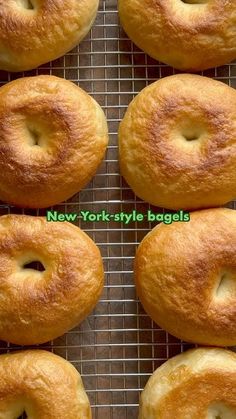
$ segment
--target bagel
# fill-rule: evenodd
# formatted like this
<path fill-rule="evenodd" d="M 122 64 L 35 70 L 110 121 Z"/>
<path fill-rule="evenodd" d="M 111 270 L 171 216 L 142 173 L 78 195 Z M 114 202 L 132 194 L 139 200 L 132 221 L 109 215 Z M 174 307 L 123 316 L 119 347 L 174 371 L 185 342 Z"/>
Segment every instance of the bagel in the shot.
<path fill-rule="evenodd" d="M 123 0 L 119 0 L 119 13 L 122 25 L 125 31 L 134 43 L 145 52 L 155 59 L 163 62 L 180 70 L 191 71 L 198 71 L 226 64 L 230 62 L 236 58 L 236 35 L 235 31 L 236 19 L 236 7 L 235 0 Z"/>
<path fill-rule="evenodd" d="M 56 77 L 47 75 L 34 77 L 18 79 L 0 88 L 0 199 L 16 206 L 35 208 L 47 207 L 65 200 L 73 195 L 86 185 L 95 173 L 104 156 L 108 140 L 107 124 L 103 111 L 93 98 L 77 86 L 70 82 Z"/>
<path fill-rule="evenodd" d="M 36 419 L 91 419 L 91 411 L 89 401 L 85 392 L 80 375 L 74 367 L 68 362 L 62 358 L 49 352 L 41 350 L 30 350 L 0 355 L 0 419 L 18 418 L 24 411 L 27 415 L 27 418 Z"/>
<path fill-rule="evenodd" d="M 140 403 L 139 419 L 176 419 L 221 418 L 234 419 L 236 416 L 236 354 L 230 351 L 224 349 L 214 348 L 200 348 L 191 350 L 176 356 L 166 362 L 153 373 L 142 393 Z"/>
<path fill-rule="evenodd" d="M 139 246 L 135 260 L 135 281 L 139 298 L 145 310 L 156 323 L 173 335 L 184 340 L 205 345 L 226 346 L 236 346 L 236 214 L 234 210 L 219 208 L 220 209 L 204 210 L 192 213 L 190 221 L 185 223 L 175 223 L 171 225 L 160 224 L 151 231 L 143 240 Z"/>
<path fill-rule="evenodd" d="M 119 150 L 121 171 L 125 179 L 137 196 L 154 205 L 172 209 L 198 209 L 218 206 L 236 198 L 236 127 L 235 123 L 236 109 L 236 91 L 220 82 L 200 76 L 183 74 L 167 77 L 152 84 L 141 91 L 129 106 L 119 129 Z"/>
<path fill-rule="evenodd" d="M 4 0 L 0 0 L 0 68 L 3 70 L 16 72 L 33 69 L 40 65 L 64 55 L 67 52 L 76 46 L 85 36 L 89 31 L 95 19 L 98 10 L 99 0 Z"/>
<path fill-rule="evenodd" d="M 91 312 L 98 300 L 103 287 L 103 265 L 99 250 L 93 241 L 77 227 L 67 222 L 47 222 L 45 218 L 20 215 L 8 215 L 0 217 L 0 339 L 21 345 L 27 345 L 43 343 L 56 338 L 77 325 Z M 32 262 L 37 262 L 42 265 L 32 267 Z"/>

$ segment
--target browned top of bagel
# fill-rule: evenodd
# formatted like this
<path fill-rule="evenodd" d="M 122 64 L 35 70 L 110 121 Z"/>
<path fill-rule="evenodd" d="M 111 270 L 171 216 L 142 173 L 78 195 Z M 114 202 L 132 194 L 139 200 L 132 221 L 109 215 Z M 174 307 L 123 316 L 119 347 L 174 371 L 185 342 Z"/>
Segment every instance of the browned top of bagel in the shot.
<path fill-rule="evenodd" d="M 0 88 L 0 199 L 24 207 L 46 207 L 67 199 L 81 189 L 93 176 L 104 155 L 108 140 L 107 124 L 103 111 L 93 98 L 75 84 L 57 77 L 47 75 L 34 77 L 18 79 Z"/>
<path fill-rule="evenodd" d="M 192 71 L 197 71 L 225 64 L 236 58 L 236 35 L 235 31 L 236 19 L 236 5 L 234 0 L 119 0 L 119 11 L 122 25 L 129 36 L 138 46 L 154 58 L 181 70 Z"/>
<path fill-rule="evenodd" d="M 176 418 L 180 419 L 216 418 L 236 418 L 236 354 L 232 352 L 217 348 L 200 348 L 185 352 L 169 360 L 156 370 L 149 380 L 141 396 L 139 419 L 165 419 Z"/>
<path fill-rule="evenodd" d="M 0 0 L 0 68 L 9 71 L 19 71 L 28 70 L 37 67 L 42 64 L 57 58 L 76 46 L 87 33 L 92 25 L 97 12 L 99 1 L 95 0 Z"/>
<path fill-rule="evenodd" d="M 144 239 L 139 246 L 135 261 L 135 280 L 139 297 L 146 311 L 155 322 L 172 334 L 184 340 L 206 345 L 227 346 L 232 346 L 236 344 L 236 326 L 235 322 L 236 314 L 236 211 L 222 208 L 216 209 L 199 211 L 191 214 L 190 222 L 167 225 L 161 224 L 154 228 Z"/>
<path fill-rule="evenodd" d="M 236 94 L 235 90 L 218 81 L 195 75 L 181 74 L 161 79 L 142 90 L 130 104 L 119 129 L 119 144 L 121 171 L 127 182 L 138 196 L 155 205 L 175 209 L 194 209 L 217 206 L 225 203 L 235 198 L 236 194 L 236 127 L 235 123 L 236 111 Z"/>
<path fill-rule="evenodd" d="M 17 215 L 8 215 L 0 217 L 0 339 L 19 344 L 35 344 L 49 341 L 59 336 L 79 323 L 92 311 L 101 293 L 103 286 L 103 265 L 99 250 L 93 241 L 77 227 L 67 222 L 47 222 L 45 218 Z M 25 265 L 34 261 L 40 262 L 44 267 L 44 271 L 30 269 Z"/>
<path fill-rule="evenodd" d="M 28 350 L 0 356 L 0 419 L 19 417 L 24 411 L 28 417 L 42 419 L 91 419 L 91 411 L 90 406 L 80 375 L 72 365 L 62 358 L 49 352 L 38 350 Z"/>

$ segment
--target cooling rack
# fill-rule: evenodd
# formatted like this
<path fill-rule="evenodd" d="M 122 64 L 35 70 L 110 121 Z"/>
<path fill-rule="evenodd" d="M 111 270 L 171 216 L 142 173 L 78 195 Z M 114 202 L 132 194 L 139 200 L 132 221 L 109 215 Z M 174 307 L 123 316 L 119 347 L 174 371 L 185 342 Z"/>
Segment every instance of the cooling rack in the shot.
<path fill-rule="evenodd" d="M 65 358 L 73 364 L 80 372 L 92 406 L 94 419 L 136 419 L 138 415 L 139 394 L 154 370 L 169 358 L 186 349 L 190 346 L 176 339 L 154 324 L 143 310 L 136 297 L 133 281 L 133 260 L 137 245 L 154 225 L 146 222 L 125 225 L 112 222 L 108 223 L 84 222 L 80 220 L 79 224 L 94 240 L 100 248 L 104 261 L 106 275 L 104 291 L 100 301 L 91 315 L 78 327 L 53 341 L 41 346 Z M 117 133 L 119 122 L 132 98 L 144 87 L 158 79 L 176 73 L 173 69 L 153 60 L 138 49 L 127 37 L 119 25 L 116 0 L 101 0 L 97 19 L 89 35 L 79 46 L 62 58 L 45 65 L 34 71 L 15 74 L 0 72 L 0 85 L 17 78 L 31 75 L 51 74 L 70 80 L 79 85 L 94 97 L 103 108 L 108 118 L 110 141 L 106 157 L 92 181 L 85 189 L 68 201 L 55 207 L 59 212 L 74 212 L 78 213 L 82 210 L 89 210 L 95 212 L 105 209 L 110 213 L 136 210 L 145 213 L 149 206 L 136 198 L 119 174 L 117 139 Z M 201 74 L 218 79 L 233 87 L 236 85 L 236 64 L 230 64 L 216 69 L 212 69 Z M 26 211 L 2 204 L 0 208 L 0 213 L 28 213 L 36 215 L 46 215 L 44 210 Z M 11 351 L 20 348 L 1 342 L 0 347 L 1 352 Z"/>

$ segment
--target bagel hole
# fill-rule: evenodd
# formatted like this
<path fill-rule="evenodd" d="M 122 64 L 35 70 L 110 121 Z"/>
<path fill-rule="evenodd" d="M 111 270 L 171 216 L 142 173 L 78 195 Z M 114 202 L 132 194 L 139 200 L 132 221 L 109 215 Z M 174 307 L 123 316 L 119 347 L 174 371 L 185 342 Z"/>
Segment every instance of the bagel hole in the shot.
<path fill-rule="evenodd" d="M 24 264 L 22 268 L 24 269 L 33 270 L 40 272 L 44 272 L 45 271 L 45 267 L 44 266 L 40 261 L 36 260 L 33 261 L 29 262 L 28 262 Z"/>
<path fill-rule="evenodd" d="M 216 291 L 216 297 L 219 299 L 224 299 L 231 296 L 236 294 L 236 275 L 232 274 L 234 273 L 227 272 L 223 272 L 220 276 Z"/>
<path fill-rule="evenodd" d="M 182 131 L 182 135 L 185 141 L 188 142 L 194 142 L 199 140 L 201 135 L 201 132 L 197 129 L 195 129 L 191 127 L 192 128 L 187 128 Z"/>
<path fill-rule="evenodd" d="M 183 2 L 181 3 L 190 4 L 204 4 L 208 3 L 208 0 L 180 0 Z"/>
<path fill-rule="evenodd" d="M 223 402 L 216 402 L 218 403 L 213 403 L 210 407 L 209 405 L 207 419 L 235 419 L 236 411 L 234 408 L 230 407 Z"/>
<path fill-rule="evenodd" d="M 34 6 L 31 0 L 27 0 L 25 1 L 26 5 L 25 3 L 25 8 L 28 10 L 33 10 L 34 8 Z"/>
<path fill-rule="evenodd" d="M 199 137 L 193 134 L 191 135 L 192 134 L 186 135 L 188 134 L 184 135 L 185 140 L 188 141 L 195 141 L 199 139 Z"/>
<path fill-rule="evenodd" d="M 17 0 L 17 3 L 19 3 L 19 5 L 23 8 L 27 10 L 34 10 L 35 8 L 35 7 L 32 0 Z"/>
<path fill-rule="evenodd" d="M 40 146 L 40 135 L 36 130 L 32 129 L 29 128 L 30 140 L 31 144 L 29 145 L 36 146 Z"/>

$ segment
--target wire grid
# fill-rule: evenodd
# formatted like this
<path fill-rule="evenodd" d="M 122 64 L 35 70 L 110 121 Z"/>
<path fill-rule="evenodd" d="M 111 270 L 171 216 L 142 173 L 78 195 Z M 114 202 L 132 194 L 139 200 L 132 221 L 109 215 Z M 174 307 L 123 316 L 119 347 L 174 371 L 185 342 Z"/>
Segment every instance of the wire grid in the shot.
<path fill-rule="evenodd" d="M 63 357 L 72 363 L 80 372 L 92 406 L 93 418 L 126 419 L 138 418 L 139 395 L 153 371 L 169 358 L 191 346 L 171 336 L 152 322 L 142 309 L 136 297 L 133 281 L 133 260 L 137 245 L 154 225 L 145 221 L 141 223 L 132 223 L 127 226 L 113 222 L 107 223 L 87 223 L 80 221 L 79 226 L 90 235 L 100 248 L 104 261 L 106 276 L 104 292 L 94 311 L 82 324 L 58 339 L 41 346 Z M 54 209 L 63 212 L 79 212 L 84 209 L 96 212 L 105 209 L 111 213 L 136 210 L 145 213 L 151 207 L 135 197 L 119 174 L 117 136 L 118 125 L 130 101 L 144 87 L 158 79 L 176 73 L 171 67 L 156 62 L 141 51 L 129 40 L 119 25 L 116 0 L 101 0 L 96 22 L 87 38 L 76 48 L 65 56 L 34 71 L 15 74 L 0 72 L 0 83 L 3 84 L 16 78 L 41 74 L 52 74 L 72 81 L 90 93 L 102 106 L 108 118 L 110 141 L 106 157 L 92 181 L 85 189 L 66 202 L 55 206 Z M 202 74 L 222 81 L 234 87 L 236 83 L 236 63 L 206 71 Z M 26 211 L 2 204 L 0 208 L 1 214 L 10 213 L 24 213 L 38 215 L 45 215 L 45 210 Z M 16 346 L 1 342 L 0 351 L 5 352 L 20 348 Z M 152 208 L 156 213 L 160 209 Z"/>

